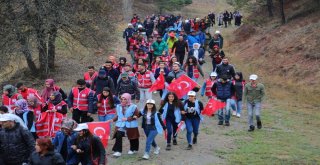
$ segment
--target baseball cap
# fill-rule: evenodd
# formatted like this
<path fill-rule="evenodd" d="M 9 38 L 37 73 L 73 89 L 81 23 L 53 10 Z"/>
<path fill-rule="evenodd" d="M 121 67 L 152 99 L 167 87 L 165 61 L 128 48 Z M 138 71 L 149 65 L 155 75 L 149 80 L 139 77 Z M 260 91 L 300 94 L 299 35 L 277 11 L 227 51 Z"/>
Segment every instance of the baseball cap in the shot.
<path fill-rule="evenodd" d="M 190 96 L 196 96 L 196 92 L 194 91 L 189 91 L 187 95 Z"/>
<path fill-rule="evenodd" d="M 125 72 L 121 74 L 121 78 L 128 77 L 128 73 Z"/>
<path fill-rule="evenodd" d="M 148 104 L 155 104 L 155 100 L 151 99 L 149 99 L 145 102 Z"/>
<path fill-rule="evenodd" d="M 250 75 L 249 79 L 252 80 L 257 80 L 258 78 L 258 76 L 254 74 Z"/>
<path fill-rule="evenodd" d="M 211 76 L 215 76 L 216 78 L 217 74 L 216 72 L 213 72 L 209 75 Z"/>

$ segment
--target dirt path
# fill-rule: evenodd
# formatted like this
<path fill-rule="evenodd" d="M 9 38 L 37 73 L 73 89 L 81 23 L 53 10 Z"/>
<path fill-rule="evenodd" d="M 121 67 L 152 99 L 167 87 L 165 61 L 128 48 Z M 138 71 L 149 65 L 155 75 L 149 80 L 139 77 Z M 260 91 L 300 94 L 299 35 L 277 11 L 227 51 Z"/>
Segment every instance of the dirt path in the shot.
<path fill-rule="evenodd" d="M 193 150 L 189 151 L 185 149 L 187 145 L 186 136 L 186 131 L 183 132 L 178 135 L 178 145 L 173 147 L 172 151 L 165 151 L 166 142 L 165 141 L 163 135 L 157 135 L 156 141 L 161 148 L 160 155 L 155 155 L 151 154 L 151 159 L 147 161 L 142 160 L 141 158 L 144 152 L 145 142 L 146 137 L 145 136 L 142 129 L 140 129 L 140 151 L 135 155 L 131 156 L 127 154 L 129 144 L 127 139 L 124 139 L 124 144 L 123 155 L 119 158 L 113 158 L 111 149 L 115 140 L 111 140 L 107 149 L 109 164 L 159 164 L 172 165 L 183 164 L 187 165 L 200 164 L 227 164 L 224 153 L 235 148 L 235 138 L 231 135 L 236 132 L 246 130 L 246 119 L 244 115 L 242 118 L 231 118 L 231 127 L 219 126 L 217 125 L 218 121 L 216 116 L 211 118 L 206 117 L 200 126 L 199 144 L 194 145 Z M 224 9 L 219 10 L 215 5 L 217 1 L 213 0 L 209 0 L 205 1 L 195 0 L 193 4 L 181 10 L 181 14 L 192 11 L 196 11 L 193 16 L 204 16 L 210 11 L 223 11 Z M 119 43 L 117 44 L 115 49 L 117 50 L 116 55 L 125 55 L 124 44 L 123 39 L 119 39 Z M 205 74 L 209 75 L 212 67 L 211 62 L 207 62 L 203 67 Z M 230 28 L 228 29 L 218 29 L 223 32 L 224 37 L 225 36 L 231 36 L 229 35 L 235 28 Z M 157 94 L 152 94 L 157 103 L 160 100 L 158 92 Z M 205 105 L 207 102 L 207 98 L 199 96 L 198 97 Z M 219 28 L 215 27 L 210 32 L 212 33 Z M 204 80 L 202 78 L 199 83 L 201 86 Z M 210 60 L 206 54 L 206 61 L 210 61 Z M 125 28 L 125 24 L 119 26 Z M 208 7 L 209 3 L 213 8 Z M 224 8 L 230 6 L 220 6 Z M 218 4 L 222 4 L 220 0 Z M 121 37 L 120 32 L 119 33 L 119 37 Z M 229 39 L 226 37 L 225 41 Z M 202 10 L 198 9 L 202 8 Z"/>

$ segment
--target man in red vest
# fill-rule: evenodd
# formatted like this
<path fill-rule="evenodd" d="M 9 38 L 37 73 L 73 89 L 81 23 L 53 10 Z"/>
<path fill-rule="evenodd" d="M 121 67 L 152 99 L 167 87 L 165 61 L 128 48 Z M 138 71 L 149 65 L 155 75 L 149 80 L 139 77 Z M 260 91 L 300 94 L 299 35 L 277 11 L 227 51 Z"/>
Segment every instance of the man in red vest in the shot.
<path fill-rule="evenodd" d="M 81 79 L 77 80 L 77 86 L 72 88 L 68 98 L 68 105 L 69 109 L 72 113 L 72 118 L 78 123 L 90 122 L 92 118 L 90 117 L 93 112 L 93 107 L 94 93 L 91 89 L 86 87 L 86 83 L 84 79 Z"/>
<path fill-rule="evenodd" d="M 146 70 L 146 68 L 145 64 L 141 63 L 139 63 L 138 66 L 139 71 L 136 74 L 137 79 L 138 83 L 138 87 L 140 92 L 140 97 L 139 108 L 142 108 L 145 104 L 146 100 L 151 99 L 152 99 L 152 93 L 150 92 L 149 91 L 150 88 L 155 81 L 155 80 L 154 76 L 152 72 L 148 70 Z"/>
<path fill-rule="evenodd" d="M 30 96 L 34 96 L 40 101 L 42 101 L 42 99 L 38 93 L 39 92 L 35 89 L 26 87 L 22 82 L 20 82 L 16 84 L 16 86 L 18 90 L 18 92 L 22 95 L 23 99 L 28 100 L 26 99 Z"/>
<path fill-rule="evenodd" d="M 94 79 L 98 76 L 98 72 L 96 71 L 95 70 L 94 66 L 89 66 L 87 72 L 84 73 L 84 79 L 86 82 L 88 88 L 89 85 L 89 87 L 91 86 Z"/>

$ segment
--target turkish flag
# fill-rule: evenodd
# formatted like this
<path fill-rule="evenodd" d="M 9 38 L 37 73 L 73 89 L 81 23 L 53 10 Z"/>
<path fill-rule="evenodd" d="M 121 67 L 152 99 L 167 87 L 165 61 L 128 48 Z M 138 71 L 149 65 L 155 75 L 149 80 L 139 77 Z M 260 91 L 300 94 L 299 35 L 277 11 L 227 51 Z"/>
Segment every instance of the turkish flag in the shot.
<path fill-rule="evenodd" d="M 106 147 L 107 147 L 108 142 L 108 138 L 110 134 L 110 123 L 108 122 L 91 122 L 87 123 L 88 125 L 89 131 L 93 134 L 99 137 L 101 140 L 105 148 Z"/>
<path fill-rule="evenodd" d="M 149 90 L 149 92 L 152 92 L 160 89 L 164 89 L 165 79 L 163 73 L 161 72 L 159 76 L 156 80 L 152 85 Z"/>
<path fill-rule="evenodd" d="M 203 115 L 212 116 L 212 114 L 213 114 L 218 110 L 224 108 L 226 105 L 226 103 L 216 99 L 212 98 L 211 98 L 206 105 L 203 111 L 202 112 Z"/>
<path fill-rule="evenodd" d="M 186 75 L 182 75 L 177 79 L 172 82 L 171 83 L 167 88 L 168 90 L 177 94 L 178 98 L 181 98 L 198 85 L 197 83 L 187 76 Z"/>

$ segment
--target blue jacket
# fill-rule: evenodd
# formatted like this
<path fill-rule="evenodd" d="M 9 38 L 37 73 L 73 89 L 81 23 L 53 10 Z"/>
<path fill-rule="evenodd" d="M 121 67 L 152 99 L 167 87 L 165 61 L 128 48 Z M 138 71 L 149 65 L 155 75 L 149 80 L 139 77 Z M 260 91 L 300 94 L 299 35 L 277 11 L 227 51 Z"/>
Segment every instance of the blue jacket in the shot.
<path fill-rule="evenodd" d="M 203 121 L 203 117 L 200 111 L 199 101 L 197 99 L 195 102 L 195 110 L 198 115 L 199 115 L 201 121 L 202 119 Z M 184 110 L 187 111 L 187 107 L 188 109 L 187 105 L 188 106 L 187 104 L 187 99 L 184 103 Z"/>
<path fill-rule="evenodd" d="M 205 53 L 205 51 L 201 48 L 199 48 L 198 51 L 198 59 L 202 58 L 203 59 L 204 59 Z M 193 56 L 194 52 L 194 49 L 192 49 L 188 52 L 188 56 Z"/>
<path fill-rule="evenodd" d="M 175 122 L 178 123 L 181 121 L 181 113 L 179 108 L 177 107 L 176 106 L 174 110 Z M 168 109 L 168 103 L 166 103 L 163 108 L 162 118 L 165 119 L 166 119 L 166 117 Z"/>
<path fill-rule="evenodd" d="M 194 36 L 190 35 L 189 34 L 187 38 L 188 42 L 189 49 L 190 51 L 193 47 L 193 44 L 196 43 L 201 43 L 199 35 Z"/>
<path fill-rule="evenodd" d="M 152 119 L 151 123 L 154 124 L 155 127 L 158 133 L 158 134 L 162 134 L 163 132 L 163 124 L 161 124 L 161 117 L 159 120 L 160 113 L 159 115 L 156 111 L 156 113 L 152 114 L 151 121 Z M 142 120 L 142 128 L 145 128 L 146 124 L 146 115 L 145 115 L 143 110 L 140 112 L 143 117 Z"/>
<path fill-rule="evenodd" d="M 79 163 L 78 162 L 78 157 L 77 153 L 70 147 L 75 143 L 76 138 L 78 134 L 77 132 L 72 132 L 70 136 L 67 137 L 67 152 L 68 150 L 67 160 L 65 160 L 67 165 L 71 165 Z M 59 131 L 56 134 L 55 139 L 54 137 L 52 144 L 53 142 L 54 147 L 56 152 L 61 153 L 61 151 L 64 139 L 66 135 L 63 132 Z"/>
<path fill-rule="evenodd" d="M 124 115 L 122 112 L 122 107 L 119 103 L 116 107 L 116 111 L 118 119 L 117 120 L 115 125 L 120 128 L 125 128 L 123 127 L 130 128 L 134 128 L 138 127 L 138 123 L 137 120 L 127 121 L 122 121 L 122 117 L 123 118 L 133 117 L 134 115 L 134 113 L 137 108 L 137 106 L 133 104 L 130 105 L 127 109 Z"/>

